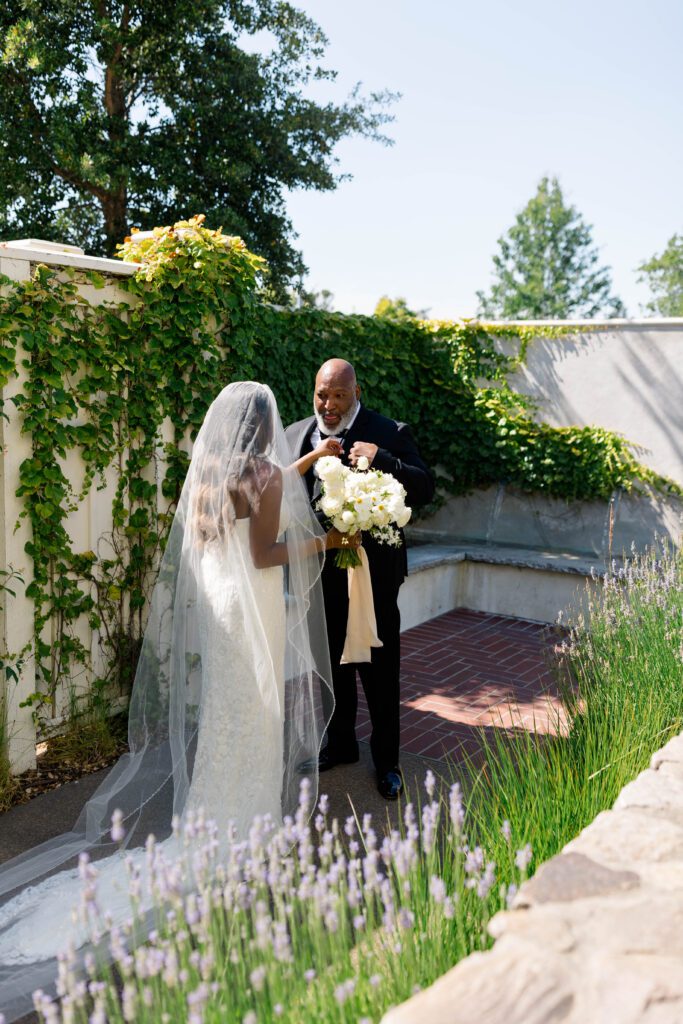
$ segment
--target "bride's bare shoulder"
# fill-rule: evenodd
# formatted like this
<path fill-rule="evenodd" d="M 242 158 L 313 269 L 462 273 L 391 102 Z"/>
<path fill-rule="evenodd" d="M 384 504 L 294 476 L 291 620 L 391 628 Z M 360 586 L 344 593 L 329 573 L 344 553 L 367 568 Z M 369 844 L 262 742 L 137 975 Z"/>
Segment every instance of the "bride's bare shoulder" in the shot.
<path fill-rule="evenodd" d="M 280 468 L 265 458 L 254 459 L 252 466 L 253 479 L 261 492 L 267 488 L 282 488 L 282 472 Z"/>

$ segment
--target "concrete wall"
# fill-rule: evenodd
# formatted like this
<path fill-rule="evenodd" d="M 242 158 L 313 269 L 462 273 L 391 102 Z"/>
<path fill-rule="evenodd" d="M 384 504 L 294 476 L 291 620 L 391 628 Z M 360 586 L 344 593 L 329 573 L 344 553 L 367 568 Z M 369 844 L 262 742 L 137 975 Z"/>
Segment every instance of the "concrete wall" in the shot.
<path fill-rule="evenodd" d="M 638 458 L 656 471 L 683 484 L 683 319 L 662 321 L 614 321 L 608 329 L 597 329 L 585 323 L 566 324 L 576 327 L 576 332 L 554 339 L 539 338 L 530 343 L 525 365 L 511 378 L 511 384 L 538 404 L 537 418 L 556 426 L 598 425 L 621 433 L 639 446 Z M 604 558 L 628 550 L 633 542 L 640 549 L 651 543 L 655 534 L 680 542 L 683 502 L 650 492 L 643 496 L 615 494 L 610 502 L 567 502 L 529 494 L 502 484 L 450 500 L 432 517 L 415 523 L 412 535 L 427 540 L 451 540 L 520 546 L 551 551 L 562 551 Z M 503 351 L 512 352 L 510 343 L 500 343 Z"/>
<path fill-rule="evenodd" d="M 683 483 L 683 317 L 676 320 L 619 322 L 620 326 L 596 331 L 577 324 L 577 333 L 554 339 L 536 339 L 529 347 L 525 364 L 511 380 L 512 385 L 538 402 L 540 418 L 554 426 L 598 424 L 621 433 L 641 447 L 639 459 L 658 472 Z"/>

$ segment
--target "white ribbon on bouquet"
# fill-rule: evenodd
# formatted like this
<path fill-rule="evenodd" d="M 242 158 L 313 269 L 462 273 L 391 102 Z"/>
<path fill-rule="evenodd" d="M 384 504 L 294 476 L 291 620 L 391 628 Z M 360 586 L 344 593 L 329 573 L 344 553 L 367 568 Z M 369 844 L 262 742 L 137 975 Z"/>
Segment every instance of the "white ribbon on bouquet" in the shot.
<path fill-rule="evenodd" d="M 347 569 L 349 603 L 345 644 L 339 664 L 371 662 L 371 649 L 384 646 L 377 636 L 377 626 L 373 598 L 372 583 L 367 555 L 362 546 L 357 549 L 362 565 Z"/>

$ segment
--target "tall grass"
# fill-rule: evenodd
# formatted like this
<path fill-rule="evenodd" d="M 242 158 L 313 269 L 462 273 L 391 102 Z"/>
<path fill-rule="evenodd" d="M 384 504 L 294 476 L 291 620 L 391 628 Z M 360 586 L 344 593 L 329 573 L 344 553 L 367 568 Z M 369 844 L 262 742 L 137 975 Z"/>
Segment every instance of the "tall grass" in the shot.
<path fill-rule="evenodd" d="M 558 734 L 550 737 L 521 732 L 511 736 L 498 729 L 492 741 L 484 738 L 485 766 L 475 777 L 471 806 L 474 833 L 496 853 L 490 822 L 504 817 L 519 824 L 523 840 L 532 844 L 536 864 L 553 855 L 603 810 L 610 807 L 625 784 L 647 765 L 651 754 L 683 727 L 683 558 L 680 552 L 665 548 L 640 555 L 636 554 L 621 567 L 613 565 L 590 599 L 587 617 L 580 619 L 563 646 L 560 684 L 564 715 L 558 717 Z"/>
<path fill-rule="evenodd" d="M 387 1009 L 431 982 L 461 958 L 489 944 L 486 927 L 492 913 L 509 902 L 534 857 L 536 864 L 555 853 L 600 811 L 611 806 L 621 787 L 646 765 L 652 752 L 683 726 L 683 567 L 680 555 L 668 550 L 632 558 L 624 568 L 612 568 L 591 601 L 589 619 L 579 622 L 564 645 L 564 713 L 557 736 L 500 731 L 486 741 L 484 768 L 470 765 L 465 804 L 458 781 L 441 794 L 428 771 L 423 796 L 403 808 L 400 827 L 386 836 L 376 832 L 369 818 L 328 821 L 325 796 L 310 821 L 305 789 L 298 817 L 273 834 L 256 821 L 249 842 L 233 845 L 226 859 L 217 855 L 217 841 L 208 824 L 188 822 L 178 837 L 185 849 L 175 867 L 165 862 L 164 847 L 149 843 L 147 854 L 129 862 L 133 908 L 140 926 L 146 899 L 156 902 L 157 925 L 145 944 L 132 949 L 133 924 L 113 932 L 110 967 L 89 958 L 86 981 L 80 984 L 73 950 L 61 961 L 61 1012 L 40 993 L 35 1002 L 44 1020 L 100 1023 L 122 1021 L 262 1024 L 280 1019 L 292 1024 L 378 1021 Z M 96 932 L 106 930 L 106 907 L 97 906 L 97 868 L 84 860 L 82 917 Z M 186 880 L 194 874 L 196 881 L 190 892 Z"/>

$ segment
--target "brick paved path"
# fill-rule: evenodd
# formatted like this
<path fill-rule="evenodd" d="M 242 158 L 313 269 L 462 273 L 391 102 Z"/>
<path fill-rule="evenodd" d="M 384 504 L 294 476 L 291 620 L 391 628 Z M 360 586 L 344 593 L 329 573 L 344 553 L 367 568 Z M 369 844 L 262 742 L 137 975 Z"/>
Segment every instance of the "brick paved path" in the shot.
<path fill-rule="evenodd" d="M 456 760 L 463 747 L 474 753 L 480 744 L 477 730 L 481 727 L 534 727 L 541 732 L 556 731 L 559 706 L 557 691 L 551 669 L 554 642 L 547 626 L 523 620 L 458 609 L 402 633 L 402 653 L 401 748 L 408 752 L 440 759 Z M 359 686 L 358 737 L 368 740 L 370 729 L 367 708 Z"/>

